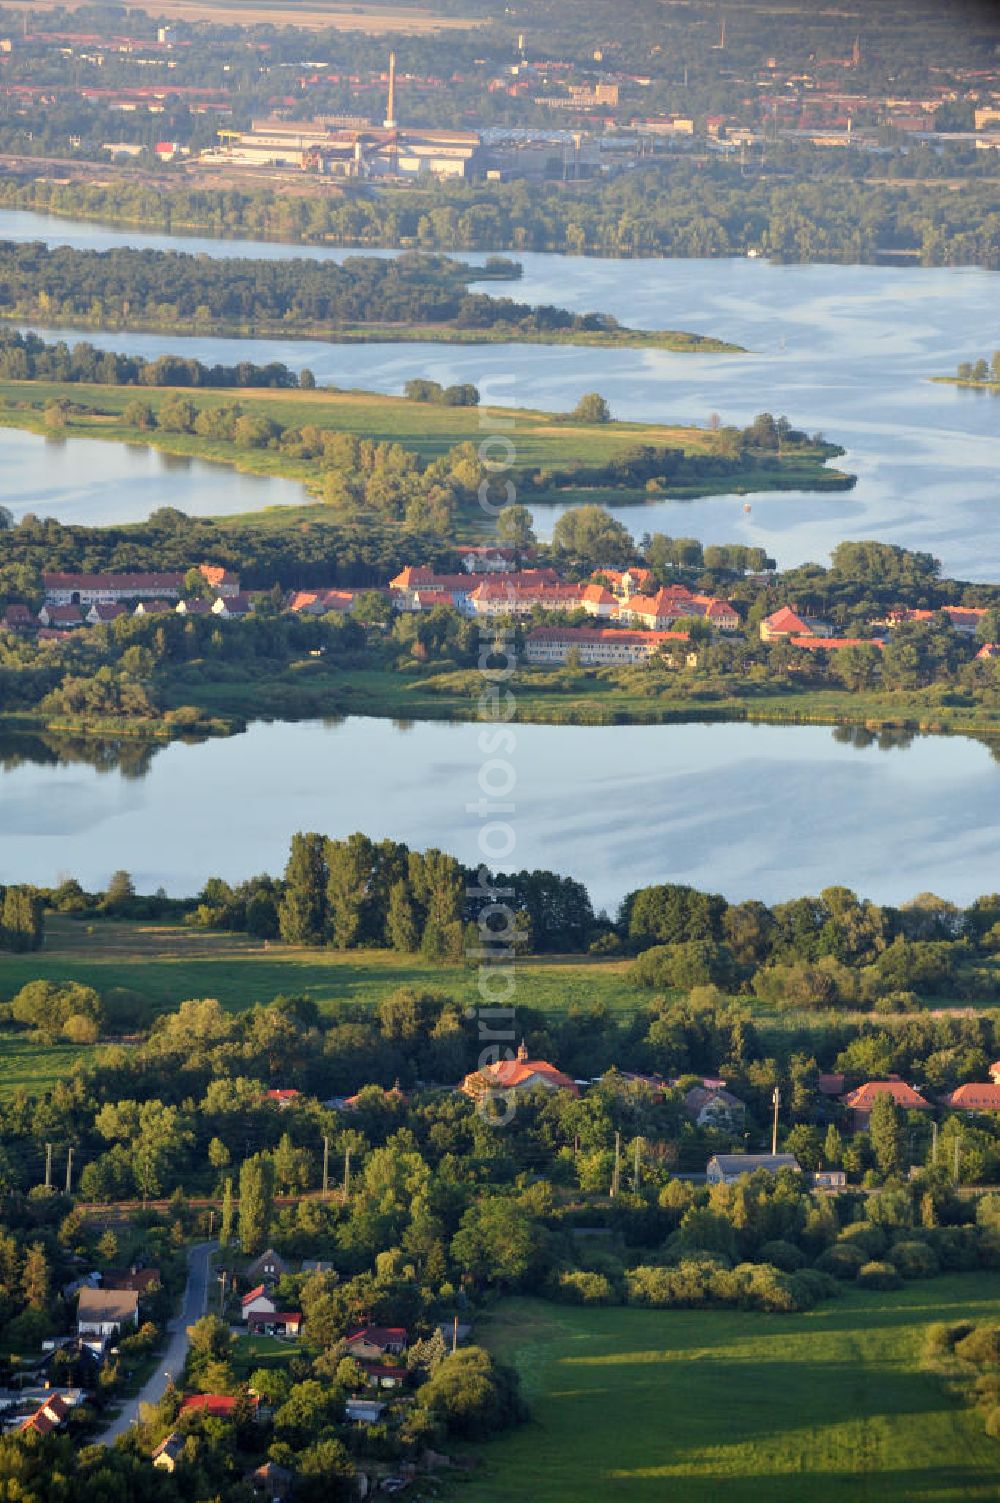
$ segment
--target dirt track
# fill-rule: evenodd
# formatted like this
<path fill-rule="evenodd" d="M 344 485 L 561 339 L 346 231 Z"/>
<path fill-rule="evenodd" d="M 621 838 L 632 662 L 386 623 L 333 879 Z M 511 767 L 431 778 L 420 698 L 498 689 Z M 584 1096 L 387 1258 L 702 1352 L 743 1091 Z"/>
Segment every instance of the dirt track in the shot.
<path fill-rule="evenodd" d="M 389 33 L 424 34 L 437 31 L 467 29 L 480 23 L 473 19 L 439 17 L 417 9 L 387 5 L 362 6 L 339 3 L 324 4 L 324 0 L 306 0 L 302 3 L 267 4 L 265 0 L 187 0 L 148 0 L 148 5 L 135 7 L 169 20 L 210 21 L 220 24 L 226 23 L 291 25 L 310 30 L 333 29 L 379 35 Z M 78 9 L 89 0 L 30 0 L 30 10 L 45 11 L 57 8 Z M 26 8 L 14 1 L 0 6 L 3 12 Z"/>

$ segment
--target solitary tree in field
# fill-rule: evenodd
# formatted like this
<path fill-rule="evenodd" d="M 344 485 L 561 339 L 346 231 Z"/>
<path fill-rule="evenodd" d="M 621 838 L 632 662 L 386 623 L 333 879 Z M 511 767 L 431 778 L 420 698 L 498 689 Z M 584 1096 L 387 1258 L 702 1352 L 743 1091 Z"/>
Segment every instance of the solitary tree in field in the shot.
<path fill-rule="evenodd" d="M 610 408 L 605 398 L 597 392 L 589 392 L 581 396 L 571 415 L 576 420 L 584 423 L 593 424 L 608 423 L 611 419 L 611 413 Z"/>

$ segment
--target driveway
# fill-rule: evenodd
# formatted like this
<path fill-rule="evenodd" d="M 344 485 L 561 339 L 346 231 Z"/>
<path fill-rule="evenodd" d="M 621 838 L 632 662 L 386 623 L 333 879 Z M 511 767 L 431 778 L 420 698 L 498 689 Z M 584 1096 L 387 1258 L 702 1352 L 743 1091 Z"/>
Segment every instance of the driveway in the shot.
<path fill-rule="evenodd" d="M 206 1313 L 211 1259 L 218 1243 L 206 1242 L 192 1248 L 188 1256 L 188 1277 L 180 1313 L 168 1323 L 169 1342 L 158 1358 L 156 1369 L 136 1396 L 127 1400 L 116 1418 L 97 1439 L 98 1444 L 111 1445 L 138 1421 L 141 1404 L 155 1405 L 163 1396 L 171 1382 L 176 1384 L 182 1371 L 188 1350 L 187 1328 Z"/>

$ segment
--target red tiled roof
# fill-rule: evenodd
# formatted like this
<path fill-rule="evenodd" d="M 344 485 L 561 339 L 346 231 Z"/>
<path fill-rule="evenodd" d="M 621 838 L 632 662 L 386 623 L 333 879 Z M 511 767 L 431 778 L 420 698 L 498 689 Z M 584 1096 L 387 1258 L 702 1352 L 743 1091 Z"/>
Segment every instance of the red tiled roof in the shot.
<path fill-rule="evenodd" d="M 656 644 L 667 641 L 690 641 L 688 632 L 665 630 L 660 631 L 634 630 L 627 628 L 541 627 L 534 629 L 527 634 L 526 641 L 550 641 L 587 644 L 606 642 L 611 643 L 618 642 L 626 644 Z"/>
<path fill-rule="evenodd" d="M 783 633 L 791 635 L 809 634 L 809 628 L 807 623 L 789 607 L 785 606 L 768 616 L 763 623 L 771 632 Z"/>
<path fill-rule="evenodd" d="M 395 1345 L 405 1344 L 407 1340 L 407 1328 L 392 1328 L 370 1325 L 349 1332 L 345 1339 L 349 1344 L 362 1339 L 370 1344 L 384 1348 Z"/>
<path fill-rule="evenodd" d="M 985 1083 L 965 1083 L 943 1098 L 944 1104 L 954 1110 L 977 1111 L 991 1111 L 1000 1112 L 1000 1083 L 995 1082 Z"/>
<path fill-rule="evenodd" d="M 896 1105 L 906 1109 L 931 1109 L 931 1105 L 910 1086 L 898 1078 L 891 1078 L 887 1080 L 867 1082 L 842 1098 L 843 1104 L 852 1110 L 870 1111 L 878 1097 L 887 1095 L 891 1096 Z"/>
<path fill-rule="evenodd" d="M 270 1297 L 264 1284 L 260 1284 L 243 1296 L 241 1303 L 245 1305 L 251 1302 L 256 1298 L 262 1296 Z"/>
<path fill-rule="evenodd" d="M 81 590 L 108 589 L 122 591 L 160 589 L 178 589 L 183 581 L 183 574 L 174 572 L 154 573 L 88 573 L 44 572 L 42 576 L 43 587 L 47 590 Z"/>
<path fill-rule="evenodd" d="M 850 637 L 820 637 L 808 635 L 804 636 L 791 636 L 790 641 L 792 646 L 810 651 L 825 650 L 840 650 L 851 647 L 872 646 L 880 650 L 884 648 L 884 643 L 879 640 L 866 639 Z"/>
<path fill-rule="evenodd" d="M 466 1077 L 462 1085 L 462 1090 L 473 1095 L 482 1090 L 485 1084 L 500 1089 L 516 1088 L 539 1076 L 550 1085 L 578 1094 L 578 1088 L 571 1078 L 546 1061 L 523 1058 L 515 1058 L 490 1064 Z"/>
<path fill-rule="evenodd" d="M 202 1412 L 214 1417 L 227 1417 L 231 1415 L 239 1401 L 236 1397 L 214 1394 L 197 1394 L 184 1398 L 181 1407 L 181 1412 L 191 1411 Z M 254 1395 L 249 1395 L 249 1403 L 256 1408 L 259 1401 Z"/>
<path fill-rule="evenodd" d="M 984 643 L 977 654 L 977 659 L 1000 659 L 1000 644 L 992 643 Z"/>

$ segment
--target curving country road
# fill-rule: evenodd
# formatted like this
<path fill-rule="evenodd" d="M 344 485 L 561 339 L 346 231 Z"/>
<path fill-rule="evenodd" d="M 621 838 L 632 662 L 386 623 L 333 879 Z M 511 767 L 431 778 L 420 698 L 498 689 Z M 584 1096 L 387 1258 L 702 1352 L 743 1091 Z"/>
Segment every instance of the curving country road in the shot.
<path fill-rule="evenodd" d="M 141 1404 L 158 1404 L 170 1383 L 178 1380 L 185 1362 L 188 1346 L 187 1328 L 206 1313 L 212 1254 L 219 1244 L 206 1241 L 192 1248 L 188 1256 L 188 1276 L 180 1313 L 168 1324 L 169 1344 L 159 1355 L 156 1369 L 136 1396 L 127 1400 L 116 1418 L 97 1438 L 97 1444 L 111 1445 L 138 1421 Z"/>

